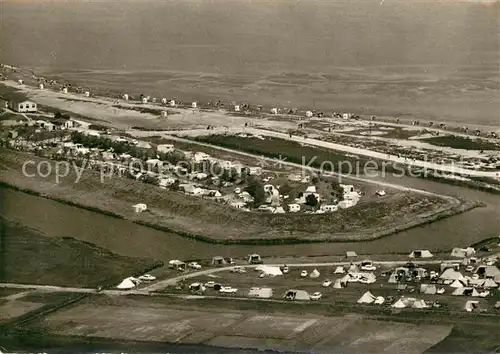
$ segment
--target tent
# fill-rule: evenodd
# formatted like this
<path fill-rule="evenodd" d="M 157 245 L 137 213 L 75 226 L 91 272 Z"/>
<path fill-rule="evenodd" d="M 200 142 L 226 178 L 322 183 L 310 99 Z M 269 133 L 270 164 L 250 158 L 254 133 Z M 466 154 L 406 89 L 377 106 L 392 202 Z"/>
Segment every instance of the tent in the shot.
<path fill-rule="evenodd" d="M 495 266 L 488 266 L 480 265 L 475 271 L 476 274 L 489 278 L 494 278 L 500 275 L 500 270 Z"/>
<path fill-rule="evenodd" d="M 458 288 L 465 287 L 468 285 L 466 281 L 465 280 L 461 280 L 455 279 L 449 286 L 454 288 Z"/>
<path fill-rule="evenodd" d="M 388 283 L 392 284 L 396 284 L 398 282 L 396 273 L 392 273 L 389 278 L 388 281 Z"/>
<path fill-rule="evenodd" d="M 353 264 L 351 264 L 348 270 L 348 272 L 359 272 L 359 267 L 357 265 Z"/>
<path fill-rule="evenodd" d="M 420 289 L 420 293 L 431 295 L 433 295 L 437 293 L 437 289 L 435 285 L 433 284 L 421 284 Z"/>
<path fill-rule="evenodd" d="M 464 308 L 467 312 L 471 312 L 479 307 L 479 301 L 475 300 L 471 300 L 467 301 Z"/>
<path fill-rule="evenodd" d="M 459 272 L 451 268 L 448 268 L 440 275 L 440 279 L 449 280 L 465 280 L 465 277 Z"/>
<path fill-rule="evenodd" d="M 406 308 L 407 306 L 406 302 L 401 298 L 400 299 L 395 302 L 395 303 L 391 305 L 391 307 L 396 308 Z"/>
<path fill-rule="evenodd" d="M 212 265 L 224 265 L 226 264 L 226 260 L 221 256 L 216 256 L 212 258 Z"/>
<path fill-rule="evenodd" d="M 320 276 L 320 272 L 316 269 L 315 269 L 310 273 L 309 277 L 310 275 L 310 278 L 318 278 Z"/>
<path fill-rule="evenodd" d="M 294 300 L 310 300 L 310 296 L 306 291 L 302 290 L 295 290 L 291 289 L 286 292 L 284 297 L 287 299 Z"/>
<path fill-rule="evenodd" d="M 411 252 L 409 256 L 411 258 L 429 258 L 433 257 L 433 256 L 430 251 L 426 250 L 415 250 Z"/>
<path fill-rule="evenodd" d="M 475 254 L 476 251 L 472 247 L 469 247 L 465 248 L 453 248 L 452 252 L 451 253 L 451 257 L 462 258 L 469 257 Z"/>
<path fill-rule="evenodd" d="M 120 289 L 131 289 L 135 287 L 139 282 L 138 280 L 132 277 L 129 277 L 125 279 L 115 288 Z"/>
<path fill-rule="evenodd" d="M 345 272 L 344 268 L 341 266 L 337 266 L 334 272 L 334 274 L 344 274 Z"/>
<path fill-rule="evenodd" d="M 498 286 L 498 285 L 494 280 L 487 278 L 489 279 L 484 280 L 484 283 L 482 285 L 483 288 L 497 288 Z"/>
<path fill-rule="evenodd" d="M 342 282 L 342 280 L 340 279 L 338 279 L 334 282 L 333 287 L 333 288 L 338 289 L 340 289 L 346 286 L 347 284 L 347 282 Z"/>
<path fill-rule="evenodd" d="M 463 287 L 461 288 L 457 288 L 457 289 L 453 291 L 452 295 L 457 296 L 466 296 L 479 297 L 479 294 L 475 288 L 469 287 Z"/>
<path fill-rule="evenodd" d="M 385 298 L 381 296 L 379 296 L 375 299 L 374 304 L 380 305 L 384 303 L 385 302 Z"/>
<path fill-rule="evenodd" d="M 248 294 L 249 297 L 268 298 L 270 298 L 273 296 L 273 292 L 272 288 L 262 288 L 254 287 L 252 288 L 251 288 Z"/>
<path fill-rule="evenodd" d="M 415 301 L 412 304 L 412 308 L 415 308 L 420 309 L 429 307 L 424 300 L 420 299 Z"/>
<path fill-rule="evenodd" d="M 359 256 L 355 253 L 357 252 L 351 251 L 347 251 L 346 253 L 346 257 L 349 258 L 355 258 Z"/>
<path fill-rule="evenodd" d="M 368 291 L 366 293 L 362 295 L 362 297 L 357 300 L 357 303 L 360 304 L 369 304 L 373 303 L 376 299 L 376 297 Z"/>
<path fill-rule="evenodd" d="M 280 268 L 275 266 L 263 265 L 259 265 L 255 267 L 256 272 L 257 271 L 259 271 L 264 274 L 268 276 L 274 276 L 283 275 L 283 274 Z"/>

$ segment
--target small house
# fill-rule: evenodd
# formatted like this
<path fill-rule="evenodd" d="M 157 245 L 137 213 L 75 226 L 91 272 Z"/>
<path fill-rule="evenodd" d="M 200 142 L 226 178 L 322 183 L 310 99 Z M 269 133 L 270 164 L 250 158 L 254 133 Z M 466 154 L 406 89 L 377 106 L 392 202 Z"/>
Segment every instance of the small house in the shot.
<path fill-rule="evenodd" d="M 160 153 L 167 154 L 173 152 L 174 152 L 174 145 L 170 144 L 161 144 L 156 147 L 156 151 L 157 151 Z"/>
<path fill-rule="evenodd" d="M 147 205 L 142 203 L 138 203 L 140 204 L 133 205 L 133 208 L 135 213 L 139 213 L 143 212 L 147 210 Z"/>
<path fill-rule="evenodd" d="M 8 103 L 8 107 L 13 110 L 20 113 L 36 113 L 37 111 L 37 105 L 36 103 L 31 101 L 26 100 L 18 102 L 14 101 L 9 101 Z"/>

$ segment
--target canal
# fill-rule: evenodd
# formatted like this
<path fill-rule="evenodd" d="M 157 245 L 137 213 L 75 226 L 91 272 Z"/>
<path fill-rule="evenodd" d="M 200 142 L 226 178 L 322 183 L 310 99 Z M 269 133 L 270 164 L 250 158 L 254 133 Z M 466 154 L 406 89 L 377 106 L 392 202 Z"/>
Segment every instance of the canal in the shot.
<path fill-rule="evenodd" d="M 264 256 L 317 255 L 339 254 L 349 250 L 364 254 L 389 253 L 387 252 L 404 253 L 420 248 L 437 251 L 450 249 L 455 246 L 464 246 L 489 237 L 500 235 L 500 197 L 475 190 L 437 183 L 432 181 L 408 178 L 404 179 L 387 176 L 383 179 L 387 182 L 395 182 L 412 187 L 485 202 L 487 206 L 426 225 L 373 241 L 357 243 L 331 243 L 265 246 L 232 245 L 228 246 L 208 244 L 135 224 L 129 221 L 119 219 L 5 188 L 0 188 L 1 213 L 4 218 L 41 231 L 47 235 L 55 237 L 69 236 L 95 244 L 116 253 L 129 256 L 150 257 L 161 260 L 180 259 L 203 259 L 218 255 L 229 257 L 242 257 L 254 252 Z"/>

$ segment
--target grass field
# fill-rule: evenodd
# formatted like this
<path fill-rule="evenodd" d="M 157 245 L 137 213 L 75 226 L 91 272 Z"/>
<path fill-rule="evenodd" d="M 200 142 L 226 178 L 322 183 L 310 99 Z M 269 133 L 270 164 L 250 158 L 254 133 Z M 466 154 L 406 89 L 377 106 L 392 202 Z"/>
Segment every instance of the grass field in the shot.
<path fill-rule="evenodd" d="M 487 141 L 483 139 L 475 139 L 459 136 L 448 135 L 442 136 L 424 139 L 421 141 L 437 146 L 448 147 L 457 149 L 470 150 L 500 150 L 500 145 Z"/>
<path fill-rule="evenodd" d="M 142 259 L 136 259 L 117 255 L 91 244 L 70 238 L 49 238 L 38 232 L 2 219 L 2 256 L 0 274 L 0 282 L 85 287 L 95 287 L 99 285 L 114 285 L 126 277 L 135 274 L 140 274 L 158 265 L 154 260 Z M 35 302 L 40 302 L 38 296 Z"/>
<path fill-rule="evenodd" d="M 104 179 L 101 184 L 99 171 L 86 170 L 82 178 L 78 183 L 74 183 L 76 177 L 74 170 L 58 183 L 54 183 L 54 175 L 44 178 L 28 178 L 20 173 L 22 161 L 28 157 L 39 162 L 34 156 L 8 152 L 0 155 L 0 163 L 5 169 L 2 175 L 3 182 L 22 190 L 30 190 L 56 200 L 128 219 L 166 231 L 172 231 L 187 237 L 221 243 L 260 243 L 303 242 L 349 240 L 355 241 L 375 238 L 426 222 L 432 222 L 433 218 L 449 216 L 451 211 L 449 201 L 437 197 L 406 192 L 365 203 L 361 202 L 355 207 L 328 214 L 306 214 L 302 215 L 284 214 L 249 213 L 236 210 L 230 206 L 197 197 L 191 197 L 178 192 L 165 191 L 155 186 L 124 178 Z M 146 203 L 151 211 L 137 215 L 133 213 L 132 205 L 139 202 Z"/>

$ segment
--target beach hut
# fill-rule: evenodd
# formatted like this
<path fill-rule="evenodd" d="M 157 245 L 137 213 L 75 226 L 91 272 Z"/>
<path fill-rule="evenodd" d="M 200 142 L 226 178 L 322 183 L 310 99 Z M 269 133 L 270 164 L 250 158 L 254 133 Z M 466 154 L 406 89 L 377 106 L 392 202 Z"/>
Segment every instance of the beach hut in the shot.
<path fill-rule="evenodd" d="M 86 97 L 90 97 L 90 92 L 89 91 L 85 91 L 84 96 Z"/>
<path fill-rule="evenodd" d="M 362 297 L 357 300 L 357 303 L 360 304 L 372 304 L 374 301 L 375 303 L 376 297 L 369 291 L 366 292 L 366 293 L 362 295 Z"/>

